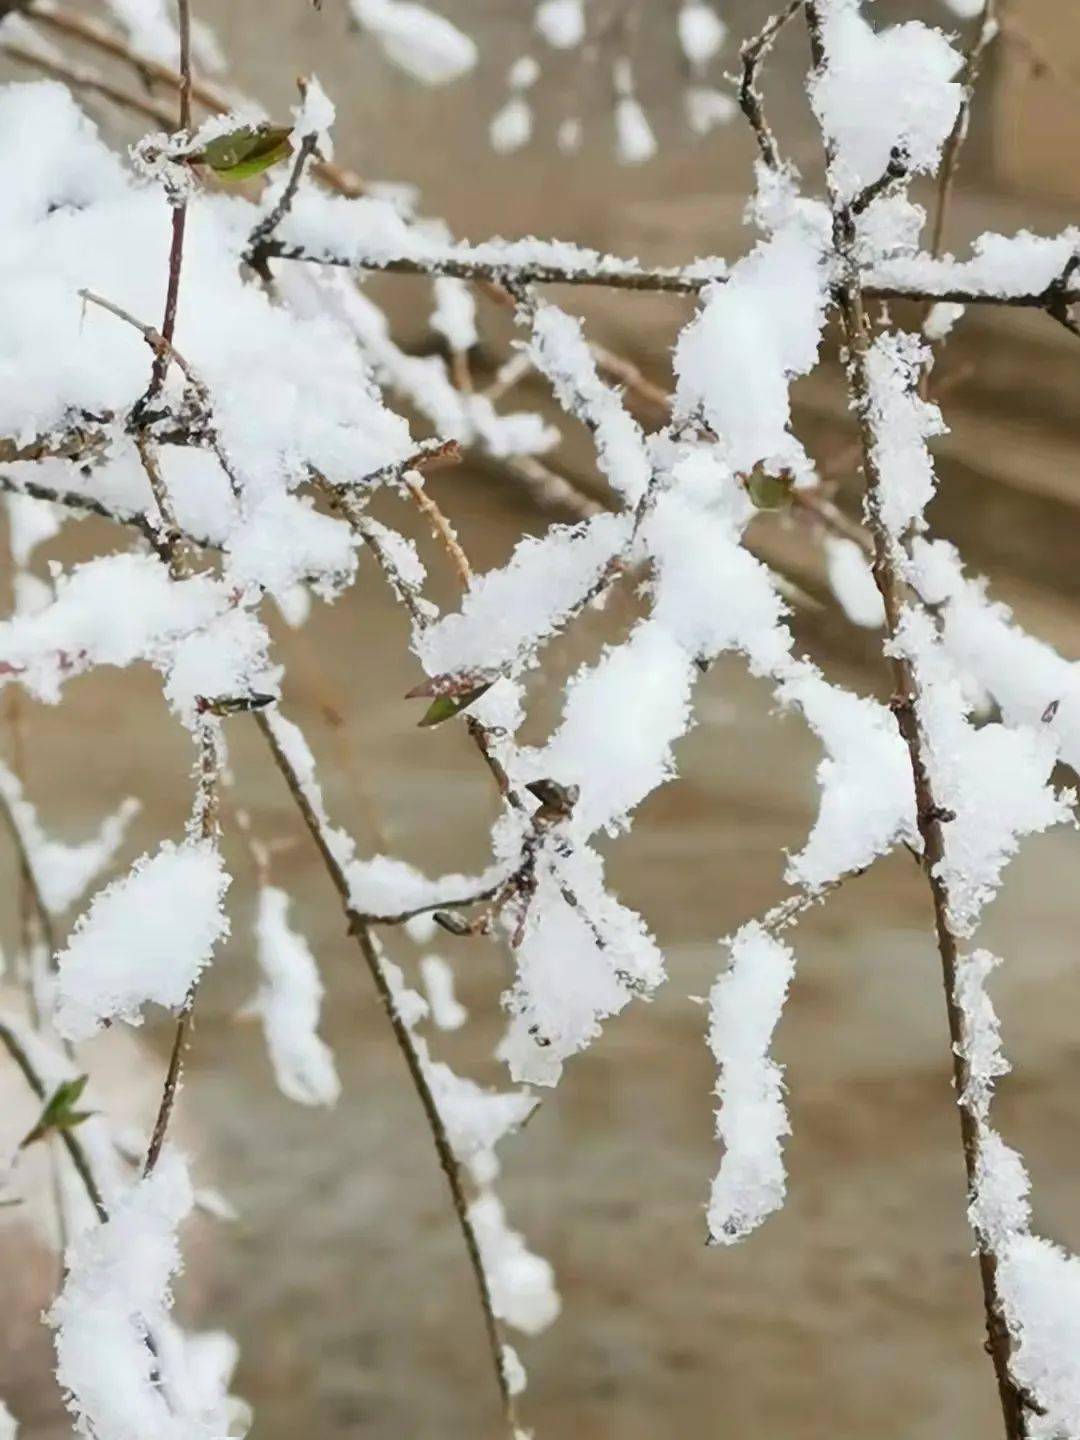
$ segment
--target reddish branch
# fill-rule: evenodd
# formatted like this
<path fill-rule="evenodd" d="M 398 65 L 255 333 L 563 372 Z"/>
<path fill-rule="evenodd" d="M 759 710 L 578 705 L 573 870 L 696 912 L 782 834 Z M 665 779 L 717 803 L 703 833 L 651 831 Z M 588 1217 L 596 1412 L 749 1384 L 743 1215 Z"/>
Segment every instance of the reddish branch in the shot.
<path fill-rule="evenodd" d="M 165 345 L 171 347 L 175 332 L 183 258 L 187 212 L 186 199 L 181 198 L 173 207 L 171 240 L 166 298 L 161 334 Z M 191 127 L 191 29 L 190 0 L 178 0 L 178 13 L 180 44 L 179 132 L 189 132 Z M 168 364 L 168 355 L 162 351 L 155 356 L 148 399 L 154 399 L 163 386 Z"/>

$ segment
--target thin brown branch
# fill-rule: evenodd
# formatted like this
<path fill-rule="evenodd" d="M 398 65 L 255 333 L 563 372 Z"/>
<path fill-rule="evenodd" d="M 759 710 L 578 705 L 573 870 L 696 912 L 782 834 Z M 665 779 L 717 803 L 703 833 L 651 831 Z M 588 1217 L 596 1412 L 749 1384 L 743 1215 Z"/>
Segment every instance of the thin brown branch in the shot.
<path fill-rule="evenodd" d="M 402 484 L 419 510 L 427 517 L 436 538 L 446 551 L 455 569 L 462 587 L 468 589 L 472 581 L 472 569 L 469 561 L 450 522 L 421 482 L 406 471 L 402 478 Z"/>
<path fill-rule="evenodd" d="M 77 1135 L 71 1129 L 63 1128 L 58 1133 L 99 1220 L 103 1223 L 109 1219 L 108 1212 L 87 1155 Z M 0 1042 L 8 1052 L 36 1097 L 43 1104 L 48 1100 L 48 1091 L 42 1079 L 14 1029 L 0 1019 Z"/>
<path fill-rule="evenodd" d="M 982 62 L 986 51 L 999 32 L 999 0 L 983 0 L 982 12 L 977 21 L 974 35 L 967 49 L 960 79 L 961 98 L 954 124 L 943 149 L 937 182 L 937 190 L 931 234 L 930 253 L 935 259 L 942 253 L 944 234 L 951 196 L 963 147 L 968 133 L 972 106 Z"/>
<path fill-rule="evenodd" d="M 936 259 L 941 255 L 951 198 L 962 152 L 968 134 L 972 108 L 983 57 L 989 46 L 1000 32 L 999 0 L 984 0 L 975 32 L 967 49 L 960 79 L 961 96 L 954 124 L 944 146 L 938 174 L 929 253 Z M 919 393 L 924 400 L 930 393 L 931 370 L 928 363 L 923 369 L 919 382 Z M 923 329 L 933 307 L 933 303 L 928 303 L 924 310 Z"/>
<path fill-rule="evenodd" d="M 111 507 L 91 496 L 72 491 L 60 490 L 26 479 L 13 477 L 0 471 L 0 491 L 15 495 L 24 495 L 30 498 L 57 505 L 78 515 L 99 517 L 117 525 L 137 530 L 158 550 L 162 540 L 161 523 L 153 521 L 144 513 L 126 512 Z M 220 543 L 185 530 L 179 532 L 180 539 L 185 543 L 200 549 L 214 550 L 222 548 Z"/>
<path fill-rule="evenodd" d="M 77 292 L 81 299 L 103 309 L 138 330 L 157 358 L 167 363 L 171 361 L 175 362 L 186 378 L 199 392 L 201 398 L 206 398 L 208 393 L 188 362 L 176 347 L 171 338 L 167 338 L 162 332 L 143 322 L 121 306 L 91 290 L 83 288 Z"/>
<path fill-rule="evenodd" d="M 983 305 L 994 307 L 1043 310 L 1051 313 L 1054 297 L 1052 287 L 1037 292 L 1005 293 L 998 294 L 960 286 L 924 287 L 887 285 L 872 283 L 860 284 L 864 299 L 872 301 L 908 301 L 918 303 L 950 303 L 964 305 Z M 1080 290 L 1071 285 L 1059 299 L 1070 305 L 1080 303 Z"/>
<path fill-rule="evenodd" d="M 209 390 L 169 337 L 140 320 L 122 307 L 90 290 L 82 288 L 78 293 L 84 301 L 98 306 L 136 329 L 155 355 L 155 369 L 160 364 L 164 380 L 170 362 L 175 362 L 193 391 L 199 407 L 204 433 L 200 438 L 211 447 L 236 496 L 240 495 L 242 487 L 217 433 Z M 131 411 L 128 428 L 135 428 L 135 442 L 161 514 L 178 543 L 184 540 L 183 532 L 177 523 L 156 459 L 156 450 L 151 442 L 145 420 L 153 416 L 148 408 L 155 394 L 152 386 Z M 171 515 L 171 521 L 166 521 L 167 514 Z"/>
<path fill-rule="evenodd" d="M 508 1432 L 511 1438 L 518 1432 L 515 1402 L 505 1373 L 502 1330 L 494 1308 L 489 1282 L 472 1220 L 460 1165 L 455 1155 L 413 1035 L 400 1014 L 387 971 L 372 932 L 372 920 L 359 913 L 353 905 L 348 878 L 328 836 L 320 810 L 291 761 L 287 745 L 282 744 L 272 715 L 259 711 L 254 717 L 308 830 L 341 901 L 350 932 L 360 950 L 422 1106 L 441 1167 L 446 1180 L 475 1281 Z"/>
<path fill-rule="evenodd" d="M 152 57 L 137 52 L 109 27 L 94 18 L 46 0 L 30 0 L 25 7 L 30 19 L 40 27 L 64 38 L 74 40 L 131 67 L 144 83 L 159 83 L 179 94 L 184 87 L 184 75 Z M 227 113 L 231 107 L 227 95 L 203 81 L 191 78 L 188 87 L 189 97 L 214 113 Z M 173 123 L 171 117 L 164 122 L 168 126 Z"/>
<path fill-rule="evenodd" d="M 770 170 L 776 170 L 780 162 L 775 139 L 765 113 L 763 97 L 758 87 L 758 79 L 760 68 L 781 31 L 802 7 L 803 0 L 790 0 L 783 10 L 771 16 L 757 34 L 741 46 L 742 75 L 738 98 L 739 104 L 754 133 L 762 159 Z"/>
<path fill-rule="evenodd" d="M 690 296 L 727 281 L 724 273 L 707 269 L 649 268 L 609 259 L 593 267 L 483 258 L 464 247 L 441 254 L 386 257 L 349 256 L 311 252 L 300 246 L 275 241 L 266 250 L 269 257 L 364 271 L 432 277 L 442 275 L 469 280 L 487 280 L 515 292 L 532 285 L 565 285 Z M 1013 293 L 996 293 L 981 289 L 944 285 L 940 287 L 884 284 L 860 278 L 862 293 L 867 300 L 903 300 L 918 303 L 946 302 L 969 305 L 1050 310 L 1054 297 L 1049 290 Z M 1068 304 L 1080 303 L 1080 289 L 1070 286 L 1064 298 Z"/>
<path fill-rule="evenodd" d="M 23 477 L 15 477 L 0 471 L 0 492 L 19 495 L 58 505 L 79 515 L 94 516 L 124 527 L 138 530 L 167 559 L 163 543 L 170 537 L 163 531 L 160 519 L 152 519 L 144 513 L 119 510 L 92 496 L 80 492 L 57 489 Z M 409 470 L 425 471 L 458 460 L 458 444 L 436 440 L 423 443 L 404 461 L 380 468 L 348 486 L 333 486 L 318 476 L 313 477 L 336 508 L 341 508 L 348 496 L 353 496 L 358 516 L 363 516 L 362 505 L 358 498 L 367 490 L 401 477 Z M 222 542 L 177 526 L 171 537 L 185 545 L 204 550 L 221 550 Z M 62 452 L 70 459 L 84 458 L 84 447 L 97 444 L 97 437 L 63 443 Z M 48 449 L 46 441 L 33 445 L 32 454 L 24 454 L 20 458 L 42 458 L 46 454 L 61 453 L 57 448 Z M 108 306 L 116 313 L 123 314 L 117 307 Z M 1 457 L 5 442 L 0 442 Z"/>
<path fill-rule="evenodd" d="M 348 491 L 361 493 L 386 483 L 400 483 L 407 472 L 414 470 L 424 474 L 448 465 L 456 464 L 462 459 L 458 441 L 433 438 L 419 443 L 414 451 L 403 460 L 392 462 L 369 473 L 358 481 L 339 484 L 313 470 L 313 477 L 322 488 L 330 493 L 339 494 Z"/>
<path fill-rule="evenodd" d="M 889 642 L 897 641 L 907 599 L 896 546 L 883 517 L 884 480 L 879 466 L 877 436 L 870 401 L 868 367 L 871 333 L 858 269 L 853 257 L 855 226 L 850 211 L 833 192 L 834 241 L 842 277 L 836 291 L 848 353 L 847 375 L 852 404 L 858 419 L 863 454 L 868 522 L 874 546 L 873 574 L 883 601 Z M 912 664 L 892 642 L 887 649 L 894 691 L 891 707 L 909 756 L 918 829 L 923 844 L 921 860 L 930 893 L 943 981 L 954 1084 L 958 1098 L 967 1094 L 971 1068 L 964 1054 L 962 1014 L 955 995 L 959 942 L 950 918 L 950 894 L 940 871 L 945 854 L 943 816 L 930 775 L 922 720 L 920 684 Z M 1026 1430 L 1023 1401 L 1010 1372 L 1012 1342 L 997 1281 L 997 1258 L 988 1237 L 976 1230 L 988 1349 L 993 1363 L 1007 1440 L 1023 1440 Z M 959 1106 L 961 1138 L 969 1196 L 975 1195 L 981 1164 L 981 1136 L 975 1112 L 961 1101 Z M 805 0 L 813 63 L 819 71 L 826 62 L 818 0 Z"/>
<path fill-rule="evenodd" d="M 151 1175 L 157 1165 L 170 1125 L 182 1076 L 184 1058 L 189 1039 L 198 986 L 197 979 L 190 987 L 177 1021 L 161 1096 L 143 1168 L 143 1176 Z M 218 827 L 218 791 L 222 759 L 218 723 L 210 717 L 203 717 L 199 736 L 199 778 L 191 833 L 206 842 L 216 836 Z"/>
<path fill-rule="evenodd" d="M 187 201 L 184 195 L 173 201 L 171 238 L 165 306 L 161 332 L 162 340 L 171 348 L 176 328 L 187 219 Z M 180 47 L 179 121 L 176 133 L 189 132 L 191 127 L 191 23 L 190 0 L 178 0 L 178 16 Z M 148 405 L 159 394 L 164 384 L 169 359 L 163 351 L 155 355 L 147 398 Z"/>
<path fill-rule="evenodd" d="M 0 43 L 0 53 L 17 62 L 63 83 L 76 92 L 97 95 L 122 109 L 139 115 L 159 125 L 168 125 L 170 118 L 168 109 L 148 96 L 123 88 L 89 70 L 69 64 L 55 56 L 46 55 L 11 40 L 5 40 Z"/>
<path fill-rule="evenodd" d="M 638 366 L 624 357 L 593 341 L 589 346 L 590 353 L 600 370 L 618 382 L 644 402 L 665 413 L 670 410 L 671 396 L 667 391 L 647 378 Z"/>
<path fill-rule="evenodd" d="M 429 622 L 430 612 L 424 599 L 417 586 L 401 572 L 386 541 L 386 530 L 367 514 L 362 502 L 353 490 L 337 491 L 329 487 L 324 491 L 330 504 L 349 524 L 354 532 L 372 553 L 381 572 L 386 579 L 397 599 L 403 604 L 415 626 L 421 628 Z"/>
<path fill-rule="evenodd" d="M 266 248 L 275 231 L 289 213 L 299 190 L 305 166 L 315 153 L 318 143 L 318 134 L 311 133 L 304 136 L 297 150 L 288 180 L 277 203 L 251 232 L 246 251 L 246 259 L 253 269 L 264 278 L 269 278 L 266 254 Z"/>
<path fill-rule="evenodd" d="M 143 1177 L 152 1174 L 158 1162 L 166 1138 L 182 1076 L 183 1061 L 188 1042 L 195 996 L 192 989 L 186 998 L 177 1021 L 161 1096 L 143 1167 Z"/>
<path fill-rule="evenodd" d="M 564 514 L 576 520 L 586 520 L 609 508 L 593 496 L 588 494 L 572 480 L 531 455 L 499 457 L 481 453 L 472 458 L 501 474 L 506 474 L 519 484 L 542 509 Z"/>
<path fill-rule="evenodd" d="M 170 360 L 175 355 L 174 340 L 183 262 L 187 209 L 186 198 L 174 204 L 165 309 L 158 348 L 144 327 L 138 326 L 155 352 L 150 384 L 143 403 L 149 406 L 163 388 Z M 177 1023 L 159 1106 L 142 1173 L 147 1177 L 154 1171 L 168 1132 L 181 1079 L 183 1062 L 197 993 L 197 980 L 190 987 Z M 199 775 L 193 831 L 202 840 L 210 840 L 217 833 L 218 783 L 221 765 L 219 726 L 213 718 L 204 715 L 199 732 Z M 144 427 L 136 434 L 136 444 L 164 525 L 170 533 L 165 543 L 170 571 L 177 580 L 189 572 L 188 554 L 182 543 L 174 509 L 157 460 L 156 450 Z M 179 133 L 191 130 L 191 0 L 177 0 L 180 44 Z M 133 318 L 115 310 L 124 320 Z"/>
<path fill-rule="evenodd" d="M 775 905 L 761 917 L 760 923 L 762 928 L 775 937 L 794 925 L 802 915 L 824 901 L 844 884 L 865 874 L 869 867 L 847 871 L 816 890 L 800 891 Z"/>
<path fill-rule="evenodd" d="M 135 435 L 135 446 L 157 507 L 158 519 L 153 544 L 165 560 L 174 579 L 184 579 L 190 572 L 190 561 L 168 487 L 161 469 L 156 448 L 145 431 L 141 430 Z"/>
<path fill-rule="evenodd" d="M 31 899 L 42 939 L 49 953 L 50 963 L 54 963 L 58 947 L 52 914 L 47 905 L 35 870 L 31 854 L 11 803 L 4 790 L 0 787 L 0 813 L 11 838 L 21 876 Z"/>

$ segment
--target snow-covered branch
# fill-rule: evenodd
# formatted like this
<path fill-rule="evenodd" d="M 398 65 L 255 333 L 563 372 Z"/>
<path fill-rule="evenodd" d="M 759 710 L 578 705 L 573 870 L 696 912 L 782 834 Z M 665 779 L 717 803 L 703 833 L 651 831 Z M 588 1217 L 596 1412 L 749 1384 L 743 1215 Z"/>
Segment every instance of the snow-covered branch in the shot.
<path fill-rule="evenodd" d="M 786 898 L 736 928 L 708 1005 L 722 1155 L 707 1209 L 717 1247 L 744 1241 L 785 1201 L 788 1113 L 772 1040 L 799 977 L 787 933 L 799 918 L 898 846 L 923 867 L 946 994 L 946 1019 L 988 1336 L 1009 1440 L 1080 1434 L 1077 1262 L 1030 1234 L 1025 1168 L 990 1125 L 990 1090 L 1006 1068 L 985 984 L 994 959 L 968 945 L 1023 840 L 1072 820 L 1074 796 L 1056 789 L 1059 761 L 1080 774 L 1078 667 L 1026 632 L 929 526 L 943 413 L 928 397 L 932 352 L 967 305 L 1039 311 L 1078 332 L 1080 232 L 980 236 L 965 257 L 945 252 L 948 201 L 996 5 L 986 0 L 966 51 L 918 20 L 874 29 L 858 0 L 791 0 L 743 46 L 738 101 L 759 148 L 746 255 L 660 267 L 550 238 L 465 242 L 334 162 L 334 104 L 313 76 L 285 124 L 216 81 L 212 40 L 181 4 L 112 2 L 110 24 L 49 0 L 0 7 L 0 49 L 50 78 L 0 89 L 0 143 L 12 160 L 0 198 L 4 384 L 0 389 L 0 494 L 7 512 L 12 596 L 0 624 L 0 689 L 67 706 L 79 676 L 145 666 L 194 749 L 189 825 L 114 874 L 134 802 L 124 801 L 80 844 L 51 837 L 15 752 L 38 739 L 12 723 L 12 765 L 0 764 L 0 811 L 16 860 L 26 916 L 18 959 L 30 1022 L 0 1018 L 0 1046 L 41 1109 L 24 1146 L 44 1139 L 85 1190 L 53 1306 L 58 1378 L 79 1426 L 98 1440 L 224 1434 L 243 1419 L 228 1391 L 232 1342 L 202 1349 L 175 1326 L 170 1289 L 194 1192 L 172 1137 L 199 987 L 231 925 L 225 835 L 238 831 L 257 872 L 251 993 L 274 1081 L 294 1103 L 331 1107 L 343 1089 L 323 1012 L 325 959 L 299 928 L 296 888 L 259 816 L 233 800 L 227 742 L 236 724 L 258 732 L 326 873 L 426 1120 L 476 1287 L 508 1440 L 518 1440 L 525 1369 L 506 1332 L 537 1333 L 560 1311 L 551 1268 L 512 1227 L 495 1189 L 495 1146 L 534 1112 L 533 1086 L 552 1086 L 624 1011 L 666 982 L 665 955 L 647 920 L 610 889 L 599 837 L 625 837 L 647 797 L 676 780 L 702 677 L 720 656 L 736 656 L 820 744 L 816 810 L 804 843 L 785 860 Z M 306 738 L 278 709 L 285 679 L 275 620 L 301 631 L 312 605 L 348 593 L 362 565 L 377 568 L 399 602 L 417 678 L 400 713 L 464 731 L 496 806 L 480 874 L 428 877 L 394 855 L 365 856 L 332 818 Z M 784 589 L 756 553 L 777 509 L 812 521 L 786 540 L 823 539 L 827 574 L 846 619 L 881 636 L 892 692 L 887 704 L 844 687 L 789 624 Z M 468 1022 L 442 956 L 413 953 L 428 999 L 407 980 L 398 951 L 438 929 L 460 948 L 502 945 L 508 966 L 499 1054 L 515 1088 L 488 1091 L 437 1057 L 423 1021 L 451 1030 Z M 80 1044 L 102 1030 L 139 1024 L 155 1006 L 174 1017 L 173 1043 L 149 1137 L 122 1154 L 105 1117 L 81 1109 Z M 543 0 L 532 19 L 540 50 L 607 55 L 618 153 L 642 164 L 658 149 L 628 41 L 631 13 L 599 26 L 578 0 Z M 612 289 L 630 314 L 643 294 L 670 294 L 692 309 L 673 344 L 673 392 L 600 344 L 550 287 Z M 433 474 L 477 462 L 571 520 L 524 533 L 501 563 L 484 570 Z M 827 336 L 836 323 L 866 489 L 862 520 L 842 509 L 800 430 L 797 384 L 831 362 Z M 451 83 L 480 62 L 472 37 L 414 0 L 352 0 L 353 17 L 389 60 L 425 83 Z M 804 189 L 765 110 L 762 76 L 778 36 L 805 13 L 814 59 L 807 87 L 827 163 L 823 194 Z M 706 0 L 680 0 L 676 18 L 690 124 L 702 133 L 737 108 L 715 72 L 727 28 Z M 619 591 L 633 614 L 555 693 L 546 730 L 533 706 L 552 646 Z M 415 353 L 359 281 L 373 272 L 418 276 L 436 353 Z M 505 152 L 529 141 L 544 64 L 530 55 L 515 62 L 491 138 Z M 72 516 L 112 522 L 103 550 L 68 567 L 34 558 Z M 87 94 L 155 126 L 125 157 L 111 149 L 76 103 Z M 478 294 L 511 308 L 517 339 L 496 347 Z M 440 611 L 424 564 L 430 542 L 456 586 Z M 938 176 L 931 224 L 910 196 L 914 177 Z M 590 447 L 590 475 L 553 453 L 573 433 Z M 881 301 L 910 303 L 921 331 L 897 329 Z M 717 884 L 713 857 L 701 856 L 702 884 Z M 431 538 L 409 539 L 407 510 Z"/>

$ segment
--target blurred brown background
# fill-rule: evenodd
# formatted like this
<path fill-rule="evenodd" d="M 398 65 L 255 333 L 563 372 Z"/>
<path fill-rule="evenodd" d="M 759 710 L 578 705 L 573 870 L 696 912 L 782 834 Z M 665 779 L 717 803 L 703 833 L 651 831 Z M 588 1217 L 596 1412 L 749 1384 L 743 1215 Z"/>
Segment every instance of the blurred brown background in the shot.
<path fill-rule="evenodd" d="M 696 728 L 679 749 L 680 779 L 649 797 L 631 834 L 607 846 L 613 885 L 646 917 L 667 953 L 671 979 L 659 999 L 614 1021 L 505 1152 L 501 1187 L 512 1221 L 555 1266 L 566 1310 L 551 1332 L 517 1347 L 531 1375 L 523 1412 L 539 1436 L 651 1440 L 664 1433 L 808 1440 L 986 1437 L 998 1424 L 964 1199 L 944 1018 L 924 884 L 903 852 L 808 916 L 795 937 L 801 972 L 776 1042 L 790 1084 L 789 1205 L 738 1250 L 705 1250 L 703 1206 L 718 1157 L 712 1131 L 713 1068 L 698 1004 L 723 958 L 715 940 L 783 895 L 783 850 L 799 847 L 813 815 L 816 747 L 797 718 L 771 714 L 769 693 L 729 660 L 702 681 Z M 184 1133 L 199 1179 L 219 1186 L 242 1213 L 230 1226 L 198 1221 L 181 1307 L 197 1324 L 227 1327 L 242 1344 L 237 1389 L 255 1404 L 257 1435 L 459 1440 L 498 1434 L 493 1389 L 471 1282 L 420 1112 L 326 880 L 247 726 L 230 729 L 238 788 L 262 835 L 296 840 L 274 867 L 317 951 L 329 992 L 323 1030 L 336 1050 L 346 1091 L 332 1113 L 302 1111 L 276 1094 L 257 1027 L 235 1020 L 253 985 L 250 865 L 234 843 L 233 938 L 206 983 L 182 1102 Z M 684 130 L 671 0 L 642 5 L 636 52 L 640 95 L 662 139 L 659 158 L 636 170 L 612 161 L 607 70 L 552 63 L 537 90 L 539 134 L 529 151 L 495 157 L 485 138 L 509 62 L 532 44 L 526 6 L 509 0 L 440 0 L 482 44 L 479 75 L 448 90 L 426 91 L 388 66 L 333 0 L 199 0 L 198 11 L 216 26 L 239 84 L 284 113 L 298 74 L 317 73 L 339 106 L 338 157 L 372 179 L 409 180 L 461 236 L 555 234 L 661 262 L 747 248 L 741 217 L 753 151 L 737 121 L 699 142 Z M 941 364 L 947 420 L 934 522 L 1037 632 L 1078 658 L 1077 341 L 1044 317 L 985 312 L 964 321 Z M 333 813 L 367 849 L 386 848 L 434 871 L 482 865 L 493 796 L 460 730 L 416 731 L 405 627 L 375 575 L 365 571 L 356 592 L 279 642 L 288 669 L 287 702 L 317 748 Z M 997 1117 L 1032 1169 L 1038 1223 L 1046 1234 L 1080 1247 L 1080 1074 L 1076 835 L 1064 831 L 1027 844 L 989 914 L 982 941 L 1007 957 L 995 989 L 1016 1074 L 1002 1085 Z M 1053 230 L 1077 219 L 1080 11 L 1063 0 L 1030 0 L 988 61 L 947 237 L 957 247 L 983 228 Z M 53 826 L 74 838 L 128 792 L 147 802 L 128 854 L 181 831 L 189 799 L 189 753 L 149 674 L 79 680 L 63 709 L 29 709 L 27 787 Z M 0 1314 L 0 1390 L 33 1438 L 67 1433 L 46 1386 L 50 1341 L 34 1321 L 52 1269 L 43 1259 L 28 1271 L 22 1221 L 8 1218 Z M 432 482 L 478 568 L 500 563 L 520 533 L 549 523 L 505 478 L 464 466 Z M 505 960 L 487 945 L 443 938 L 473 1023 L 432 1045 L 454 1064 L 493 1083 Z M 675 299 L 560 295 L 661 385 L 669 382 L 668 347 L 690 308 Z M 794 617 L 799 636 L 836 679 L 882 692 L 877 638 L 809 605 Z M 768 93 L 784 147 L 812 178 L 818 155 L 799 89 L 805 41 L 795 26 L 779 46 Z M 532 737 L 553 714 L 560 675 L 624 632 L 634 608 L 624 595 L 552 648 L 552 668 L 535 677 Z M 799 423 L 815 455 L 842 454 L 850 434 L 836 367 L 798 386 Z M 825 599 L 818 542 L 804 526 L 770 520 L 753 542 L 814 598 Z M 149 1116 L 171 1027 L 147 1026 L 144 1059 L 118 1061 L 118 1087 Z M 376 285 L 411 344 L 430 347 L 428 286 L 406 277 Z M 725 64 L 772 7 L 747 0 L 722 6 L 731 29 Z M 555 152 L 554 123 L 573 108 L 586 117 L 586 146 L 571 160 Z M 43 552 L 68 562 L 113 538 L 82 525 Z M 940 0 L 881 4 L 877 15 L 951 21 Z M 572 441 L 558 461 L 594 487 L 586 448 Z M 7 853 L 3 943 L 15 936 L 14 878 Z M 17 1090 L 5 1072 L 0 1094 L 18 1134 Z M 443 599 L 452 597 L 438 551 L 424 547 Z M 858 476 L 842 472 L 842 496 L 854 512 Z M 411 968 L 420 952 L 402 939 L 393 954 Z"/>

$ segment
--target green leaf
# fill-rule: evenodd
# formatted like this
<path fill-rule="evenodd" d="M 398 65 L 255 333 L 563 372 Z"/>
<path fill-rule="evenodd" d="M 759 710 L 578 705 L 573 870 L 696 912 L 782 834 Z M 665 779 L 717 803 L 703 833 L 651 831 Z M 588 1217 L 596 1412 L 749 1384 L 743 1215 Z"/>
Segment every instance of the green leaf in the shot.
<path fill-rule="evenodd" d="M 440 724 L 458 715 L 490 689 L 493 682 L 487 681 L 459 694 L 444 693 L 435 698 L 419 722 L 419 728 L 429 728 Z"/>
<path fill-rule="evenodd" d="M 45 1104 L 37 1122 L 20 1144 L 20 1150 L 42 1139 L 52 1132 L 71 1130 L 88 1118 L 94 1112 L 77 1110 L 75 1107 L 88 1081 L 88 1075 L 84 1074 L 73 1079 L 61 1082 Z"/>
<path fill-rule="evenodd" d="M 790 477 L 770 475 L 764 472 L 756 471 L 747 479 L 746 486 L 749 497 L 757 508 L 767 510 L 775 510 L 783 508 L 790 500 L 792 483 Z"/>
<path fill-rule="evenodd" d="M 265 126 L 256 128 L 245 127 L 209 141 L 201 152 L 191 157 L 195 162 L 207 165 L 221 178 L 233 181 L 240 181 L 256 175 L 289 156 L 293 148 L 289 138 L 292 131 L 284 127 Z"/>

